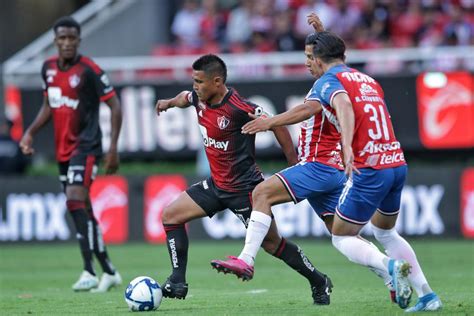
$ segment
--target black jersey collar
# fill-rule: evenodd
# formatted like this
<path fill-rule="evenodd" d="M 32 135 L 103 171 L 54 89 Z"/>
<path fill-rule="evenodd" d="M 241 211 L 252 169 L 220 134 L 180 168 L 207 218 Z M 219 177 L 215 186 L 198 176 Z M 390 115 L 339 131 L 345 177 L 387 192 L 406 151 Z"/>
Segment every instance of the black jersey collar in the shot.
<path fill-rule="evenodd" d="M 75 58 L 72 63 L 71 63 L 69 68 L 65 69 L 61 68 L 59 64 L 59 57 L 56 61 L 57 69 L 60 71 L 65 72 L 69 70 L 79 62 L 82 56 L 81 54 L 77 54 Z"/>
<path fill-rule="evenodd" d="M 232 88 L 228 88 L 228 91 L 220 103 L 215 104 L 211 105 L 208 105 L 209 108 L 213 108 L 214 109 L 219 107 L 225 104 L 234 92 Z"/>

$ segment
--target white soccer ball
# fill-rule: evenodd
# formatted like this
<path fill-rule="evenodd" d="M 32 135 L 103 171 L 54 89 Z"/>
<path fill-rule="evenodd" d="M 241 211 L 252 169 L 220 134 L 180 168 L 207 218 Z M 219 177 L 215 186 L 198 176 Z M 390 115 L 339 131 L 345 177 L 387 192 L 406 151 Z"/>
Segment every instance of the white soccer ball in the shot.
<path fill-rule="evenodd" d="M 161 302 L 162 298 L 162 291 L 160 285 L 153 279 L 149 277 L 145 276 L 139 276 L 132 280 L 127 287 L 125 291 L 125 300 L 129 307 L 130 311 L 149 311 L 156 310 L 159 306 Z"/>

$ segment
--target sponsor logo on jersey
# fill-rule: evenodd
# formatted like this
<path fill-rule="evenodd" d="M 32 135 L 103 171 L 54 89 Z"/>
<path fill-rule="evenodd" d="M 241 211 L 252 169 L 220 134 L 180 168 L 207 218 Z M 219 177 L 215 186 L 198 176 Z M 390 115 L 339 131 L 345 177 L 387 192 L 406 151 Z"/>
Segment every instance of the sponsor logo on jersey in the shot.
<path fill-rule="evenodd" d="M 364 147 L 362 151 L 359 152 L 359 156 L 361 157 L 365 155 L 366 154 L 370 154 L 381 153 L 389 151 L 395 151 L 401 148 L 400 142 L 396 141 L 389 143 L 377 143 L 373 141 L 369 141 Z"/>
<path fill-rule="evenodd" d="M 54 81 L 54 77 L 57 73 L 57 70 L 53 69 L 48 69 L 46 72 L 46 77 L 47 77 L 46 81 L 49 83 L 52 83 Z"/>
<path fill-rule="evenodd" d="M 93 207 L 94 214 L 100 225 L 102 232 L 104 242 L 109 243 L 122 243 L 128 240 L 128 210 L 129 206 L 128 197 L 128 184 L 126 178 L 119 176 L 98 176 L 91 187 L 91 200 Z"/>
<path fill-rule="evenodd" d="M 366 83 L 362 83 L 360 86 L 359 90 L 361 95 L 373 95 L 377 96 L 378 94 L 377 90 L 373 88 L 369 85 Z"/>
<path fill-rule="evenodd" d="M 55 69 L 48 69 L 46 72 L 46 76 L 55 76 L 57 74 L 57 70 Z"/>
<path fill-rule="evenodd" d="M 207 131 L 205 127 L 201 125 L 199 125 L 200 130 L 203 138 L 203 143 L 205 147 L 212 147 L 220 150 L 227 151 L 229 143 L 229 141 L 219 141 L 215 139 L 208 136 Z"/>
<path fill-rule="evenodd" d="M 229 125 L 230 121 L 227 117 L 223 116 L 221 116 L 217 118 L 217 122 L 220 129 L 222 130 L 224 129 Z"/>
<path fill-rule="evenodd" d="M 474 81 L 474 77 L 470 74 L 466 72 L 457 72 L 453 73 L 429 73 L 421 74 L 417 79 L 417 92 L 419 119 L 420 137 L 421 141 L 426 148 L 466 148 L 474 146 L 474 95 L 473 91 Z"/>
<path fill-rule="evenodd" d="M 104 73 L 100 78 L 100 79 L 105 86 L 110 86 L 110 81 L 107 75 Z"/>
<path fill-rule="evenodd" d="M 229 141 L 218 141 L 213 138 L 209 137 L 205 137 L 207 138 L 203 138 L 203 142 L 205 147 L 212 147 L 220 150 L 227 151 L 229 143 Z"/>
<path fill-rule="evenodd" d="M 151 176 L 146 179 L 144 189 L 144 234 L 146 241 L 154 243 L 166 243 L 166 233 L 162 224 L 161 215 L 165 207 L 175 200 L 179 195 L 187 186 L 185 178 L 179 175 L 174 175 L 170 176 Z"/>
<path fill-rule="evenodd" d="M 400 162 L 405 161 L 403 152 L 398 151 L 401 147 L 399 142 L 395 141 L 391 143 L 377 143 L 373 141 L 369 141 L 359 153 L 359 157 L 363 157 L 367 154 L 369 155 L 366 160 L 365 164 L 369 166 L 375 166 L 379 164 L 382 165 L 386 165 Z"/>
<path fill-rule="evenodd" d="M 462 233 L 465 237 L 470 238 L 474 238 L 474 168 L 467 168 L 463 173 L 461 180 L 461 227 Z"/>
<path fill-rule="evenodd" d="M 79 85 L 80 81 L 80 77 L 76 74 L 73 74 L 73 75 L 69 77 L 69 83 L 71 88 L 75 88 Z"/>
<path fill-rule="evenodd" d="M 62 89 L 59 87 L 49 87 L 47 91 L 49 104 L 51 108 L 61 108 L 59 107 L 65 106 L 76 110 L 79 104 L 79 100 L 70 98 L 62 95 Z"/>

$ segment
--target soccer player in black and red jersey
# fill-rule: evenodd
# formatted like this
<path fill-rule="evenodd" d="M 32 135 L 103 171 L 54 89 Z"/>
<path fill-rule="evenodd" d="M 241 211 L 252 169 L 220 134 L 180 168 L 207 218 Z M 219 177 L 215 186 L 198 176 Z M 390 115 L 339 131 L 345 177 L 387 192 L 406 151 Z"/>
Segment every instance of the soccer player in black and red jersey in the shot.
<path fill-rule="evenodd" d="M 99 160 L 102 154 L 101 131 L 99 125 L 99 104 L 104 101 L 111 109 L 111 142 L 109 151 L 105 156 L 105 169 L 107 174 L 116 173 L 119 163 L 117 144 L 122 118 L 120 103 L 104 71 L 89 58 L 79 54 L 78 49 L 80 42 L 80 26 L 72 17 L 62 17 L 53 26 L 55 37 L 54 41 L 58 50 L 58 56 L 44 61 L 41 74 L 44 81 L 44 96 L 43 103 L 38 114 L 21 139 L 20 146 L 24 154 L 33 154 L 33 137 L 51 118 L 53 119 L 56 156 L 59 165 L 60 179 L 67 198 L 66 205 L 75 225 L 84 265 L 84 269 L 77 282 L 71 287 L 76 291 L 105 292 L 111 287 L 121 283 L 120 275 L 110 262 L 102 237 L 102 233 L 93 213 L 89 195 L 89 188 L 97 172 Z M 100 280 L 96 276 L 93 266 L 93 253 L 95 254 L 104 272 Z"/>
<path fill-rule="evenodd" d="M 255 160 L 255 135 L 246 135 L 241 133 L 242 127 L 251 120 L 248 113 L 257 114 L 263 113 L 262 108 L 244 99 L 233 89 L 226 86 L 227 69 L 225 64 L 217 55 L 205 55 L 193 62 L 193 91 L 183 91 L 172 99 L 158 100 L 155 110 L 159 113 L 173 107 L 183 108 L 193 106 L 197 112 L 198 121 L 211 171 L 210 177 L 188 188 L 177 199 L 164 209 L 162 219 L 167 236 L 167 244 L 172 266 L 172 273 L 162 286 L 164 297 L 184 299 L 188 291 L 186 280 L 186 271 L 188 248 L 188 238 L 184 225 L 191 220 L 213 215 L 228 208 L 247 226 L 252 209 L 251 192 L 264 179 Z M 310 283 L 314 304 L 320 304 L 321 295 L 320 290 L 326 282 L 326 276 L 318 271 L 305 255 L 300 247 L 283 238 L 279 235 L 275 221 L 272 219 L 271 226 L 261 246 L 268 252 L 283 261 L 307 279 Z M 272 129 L 290 165 L 297 163 L 297 157 L 289 134 L 285 126 Z"/>

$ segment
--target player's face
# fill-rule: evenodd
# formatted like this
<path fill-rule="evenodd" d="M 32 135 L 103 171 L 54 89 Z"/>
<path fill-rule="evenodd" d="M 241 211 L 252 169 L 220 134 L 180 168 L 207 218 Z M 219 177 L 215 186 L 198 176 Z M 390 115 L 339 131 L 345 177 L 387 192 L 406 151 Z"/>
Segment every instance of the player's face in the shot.
<path fill-rule="evenodd" d="M 80 38 L 78 30 L 74 27 L 59 27 L 56 32 L 55 37 L 55 43 L 57 47 L 58 51 L 59 57 L 65 60 L 69 60 L 76 57 L 78 48 L 80 43 Z"/>
<path fill-rule="evenodd" d="M 204 71 L 193 70 L 192 79 L 193 77 L 193 88 L 200 100 L 207 102 L 218 92 L 219 82 L 218 78 L 206 75 Z"/>
<path fill-rule="evenodd" d="M 313 55 L 313 46 L 311 45 L 306 45 L 305 48 L 306 61 L 305 64 L 311 74 L 317 78 L 321 77 L 319 76 L 317 72 L 317 68 L 315 64 L 315 59 Z"/>

